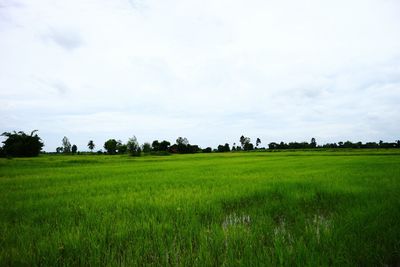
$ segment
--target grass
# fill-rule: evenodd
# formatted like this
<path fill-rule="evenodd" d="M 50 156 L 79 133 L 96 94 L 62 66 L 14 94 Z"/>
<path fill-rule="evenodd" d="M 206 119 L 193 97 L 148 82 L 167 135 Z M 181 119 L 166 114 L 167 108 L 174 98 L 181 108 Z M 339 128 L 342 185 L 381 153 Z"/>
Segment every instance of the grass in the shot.
<path fill-rule="evenodd" d="M 132 266 L 136 265 L 175 266 L 397 266 L 400 262 L 400 150 L 353 150 L 344 152 L 336 151 L 265 152 L 154 156 L 135 158 L 124 156 L 85 155 L 77 156 L 42 156 L 31 159 L 0 159 L 0 266 Z"/>

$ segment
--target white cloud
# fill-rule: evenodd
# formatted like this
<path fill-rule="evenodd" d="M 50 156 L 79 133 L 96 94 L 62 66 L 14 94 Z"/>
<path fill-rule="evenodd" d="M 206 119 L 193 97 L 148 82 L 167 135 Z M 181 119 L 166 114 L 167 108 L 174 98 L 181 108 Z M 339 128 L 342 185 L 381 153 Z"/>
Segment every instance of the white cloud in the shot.
<path fill-rule="evenodd" d="M 0 6 L 0 129 L 5 130 L 24 130 L 39 129 L 45 140 L 47 150 L 54 150 L 65 134 L 82 149 L 90 138 L 103 142 L 102 138 L 114 137 L 123 140 L 135 133 L 142 142 L 165 138 L 174 141 L 177 136 L 187 136 L 191 142 L 204 146 L 236 141 L 242 133 L 266 141 L 304 141 L 314 136 L 321 142 L 345 140 L 393 140 L 399 138 L 400 63 L 399 2 L 395 0 L 361 0 L 325 2 L 313 0 L 291 1 L 184 1 L 174 0 L 164 1 L 140 0 L 96 1 L 24 1 L 5 1 Z"/>

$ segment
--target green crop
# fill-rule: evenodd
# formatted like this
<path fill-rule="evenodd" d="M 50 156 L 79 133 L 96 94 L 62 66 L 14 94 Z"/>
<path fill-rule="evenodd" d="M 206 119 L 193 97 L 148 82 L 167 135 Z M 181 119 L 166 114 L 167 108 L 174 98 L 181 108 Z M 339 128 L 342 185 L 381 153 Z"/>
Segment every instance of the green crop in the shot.
<path fill-rule="evenodd" d="M 327 151 L 220 153 L 186 155 L 130 157 L 126 156 L 84 155 L 69 156 L 49 155 L 26 159 L 0 159 L 0 266 L 174 266 L 395 266 L 400 263 L 400 150 L 355 150 L 351 151 Z"/>

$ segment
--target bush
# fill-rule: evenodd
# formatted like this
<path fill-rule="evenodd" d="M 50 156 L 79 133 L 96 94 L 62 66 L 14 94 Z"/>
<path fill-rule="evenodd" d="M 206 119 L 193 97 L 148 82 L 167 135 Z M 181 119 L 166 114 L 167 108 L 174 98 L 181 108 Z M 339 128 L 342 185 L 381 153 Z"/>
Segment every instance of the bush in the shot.
<path fill-rule="evenodd" d="M 33 134 L 38 130 L 32 131 L 29 136 L 22 131 L 10 133 L 6 132 L 1 135 L 8 138 L 3 142 L 2 152 L 5 156 L 22 157 L 31 157 L 38 156 L 41 150 L 44 145 L 40 137 L 36 134 Z"/>

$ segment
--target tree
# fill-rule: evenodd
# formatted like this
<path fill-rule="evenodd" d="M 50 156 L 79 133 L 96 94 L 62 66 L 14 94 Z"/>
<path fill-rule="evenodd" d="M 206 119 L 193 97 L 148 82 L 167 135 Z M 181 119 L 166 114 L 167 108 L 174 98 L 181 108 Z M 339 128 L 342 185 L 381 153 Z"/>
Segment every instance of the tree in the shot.
<path fill-rule="evenodd" d="M 66 136 L 64 136 L 63 140 L 62 138 L 63 153 L 71 153 L 71 144 Z"/>
<path fill-rule="evenodd" d="M 243 150 L 251 150 L 253 149 L 253 145 L 249 142 L 251 141 L 249 137 L 246 137 L 242 135 L 240 138 L 240 142 Z"/>
<path fill-rule="evenodd" d="M 88 145 L 88 147 L 91 151 L 92 153 L 94 148 L 95 148 L 95 145 L 93 141 L 94 140 L 90 140 L 88 143 L 87 147 Z"/>
<path fill-rule="evenodd" d="M 136 137 L 134 136 L 128 140 L 127 145 L 127 149 L 130 155 L 133 156 L 140 156 L 141 154 L 141 150 L 138 142 Z"/>
<path fill-rule="evenodd" d="M 153 151 L 160 151 L 160 144 L 158 140 L 154 140 L 152 143 L 152 147 Z"/>
<path fill-rule="evenodd" d="M 159 150 L 162 151 L 167 151 L 170 145 L 170 142 L 169 142 L 165 140 L 164 140 L 160 143 L 159 148 Z"/>
<path fill-rule="evenodd" d="M 260 138 L 257 138 L 256 141 L 256 145 L 257 149 L 258 147 L 261 143 L 261 142 Z"/>
<path fill-rule="evenodd" d="M 254 145 L 251 143 L 249 142 L 251 141 L 249 137 L 246 137 L 242 135 L 240 138 L 240 142 L 243 150 L 247 151 L 248 150 L 252 150 L 254 149 Z"/>
<path fill-rule="evenodd" d="M 228 143 L 225 143 L 224 148 L 225 152 L 230 152 L 230 148 Z"/>
<path fill-rule="evenodd" d="M 75 154 L 77 151 L 77 147 L 74 143 L 74 145 L 72 145 L 71 150 L 72 154 Z"/>
<path fill-rule="evenodd" d="M 56 153 L 63 153 L 63 147 L 57 147 L 56 149 Z"/>
<path fill-rule="evenodd" d="M 224 147 L 223 145 L 218 145 L 217 150 L 219 152 L 225 152 Z"/>
<path fill-rule="evenodd" d="M 249 143 L 245 143 L 244 148 L 245 151 L 249 151 L 254 149 L 254 145 L 252 143 L 248 142 Z"/>
<path fill-rule="evenodd" d="M 181 145 L 187 146 L 189 143 L 188 139 L 186 138 L 178 137 L 176 141 L 176 143 L 178 146 Z"/>
<path fill-rule="evenodd" d="M 104 147 L 107 151 L 108 154 L 112 155 L 116 154 L 117 145 L 117 141 L 114 139 L 110 139 L 108 140 L 104 143 Z"/>
<path fill-rule="evenodd" d="M 15 130 L 13 133 L 5 132 L 1 135 L 8 138 L 3 142 L 2 153 L 7 156 L 22 157 L 31 157 L 38 156 L 41 150 L 44 145 L 40 137 L 36 134 L 37 130 L 33 130 L 30 135 L 25 134 L 22 130 L 17 133 Z"/>
<path fill-rule="evenodd" d="M 317 145 L 316 140 L 314 137 L 311 139 L 310 146 L 312 148 L 316 148 Z"/>
<path fill-rule="evenodd" d="M 212 148 L 210 147 L 208 147 L 204 149 L 201 151 L 204 153 L 211 153 L 212 152 Z"/>
<path fill-rule="evenodd" d="M 142 151 L 145 153 L 150 153 L 151 151 L 151 147 L 150 143 L 145 142 L 142 146 Z"/>
<path fill-rule="evenodd" d="M 226 145 L 219 145 L 217 148 L 218 152 L 230 152 L 230 148 L 228 143 L 224 144 Z"/>
<path fill-rule="evenodd" d="M 176 146 L 177 144 L 176 148 L 178 153 L 187 153 L 189 152 L 188 149 L 189 142 L 187 138 L 178 137 L 176 141 Z"/>
<path fill-rule="evenodd" d="M 121 140 L 118 140 L 117 142 L 116 149 L 118 154 L 125 154 L 127 151 L 127 145 L 123 144 Z"/>

